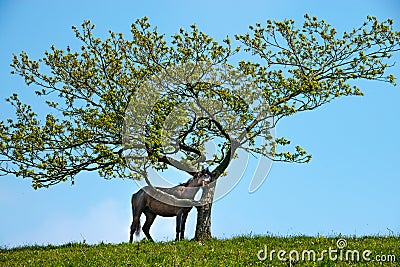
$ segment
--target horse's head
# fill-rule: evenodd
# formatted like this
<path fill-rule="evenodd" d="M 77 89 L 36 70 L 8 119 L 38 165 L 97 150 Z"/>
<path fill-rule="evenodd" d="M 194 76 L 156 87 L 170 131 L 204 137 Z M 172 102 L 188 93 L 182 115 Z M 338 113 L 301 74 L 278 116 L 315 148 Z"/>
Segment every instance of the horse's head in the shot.
<path fill-rule="evenodd" d="M 206 185 L 210 183 L 212 175 L 208 168 L 203 168 L 203 169 L 195 174 L 193 178 L 189 181 L 187 186 L 192 187 L 197 187 Z"/>

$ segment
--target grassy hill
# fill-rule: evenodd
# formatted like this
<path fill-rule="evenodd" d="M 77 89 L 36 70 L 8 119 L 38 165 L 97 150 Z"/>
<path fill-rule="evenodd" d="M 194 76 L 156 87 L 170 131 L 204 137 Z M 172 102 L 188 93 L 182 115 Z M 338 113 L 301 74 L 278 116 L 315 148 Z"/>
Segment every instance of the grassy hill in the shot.
<path fill-rule="evenodd" d="M 204 242 L 181 241 L 177 242 L 162 242 L 152 243 L 145 241 L 133 243 L 87 245 L 80 243 L 73 243 L 60 246 L 32 246 L 8 249 L 4 248 L 0 249 L 0 266 L 400 266 L 400 237 L 365 237 L 361 238 L 339 237 L 332 238 L 299 236 L 295 237 L 278 237 L 264 236 L 248 237 L 244 236 L 223 240 L 212 240 Z"/>

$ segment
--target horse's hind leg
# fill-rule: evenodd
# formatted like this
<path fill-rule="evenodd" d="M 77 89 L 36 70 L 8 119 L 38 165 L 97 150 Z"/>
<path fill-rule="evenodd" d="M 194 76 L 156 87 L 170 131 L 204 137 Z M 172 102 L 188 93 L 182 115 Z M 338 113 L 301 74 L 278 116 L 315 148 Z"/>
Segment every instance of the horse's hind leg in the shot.
<path fill-rule="evenodd" d="M 144 211 L 145 217 L 146 215 L 146 220 L 142 228 L 143 231 L 146 237 L 151 241 L 153 241 L 153 240 L 149 232 L 150 228 L 154 221 L 157 215 L 154 213 L 148 210 L 146 211 Z"/>

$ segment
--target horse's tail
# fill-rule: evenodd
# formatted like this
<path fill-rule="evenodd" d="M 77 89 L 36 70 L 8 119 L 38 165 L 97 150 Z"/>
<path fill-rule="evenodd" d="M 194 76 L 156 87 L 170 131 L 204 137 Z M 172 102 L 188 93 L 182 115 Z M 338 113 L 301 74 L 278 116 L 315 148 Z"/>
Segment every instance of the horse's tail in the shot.
<path fill-rule="evenodd" d="M 140 218 L 138 220 L 137 226 L 135 231 L 135 235 L 137 238 L 140 234 L 141 227 Z"/>
<path fill-rule="evenodd" d="M 138 236 L 140 235 L 141 226 L 140 222 L 140 218 L 139 216 L 137 223 L 135 231 L 135 235 Z M 134 220 L 135 217 L 134 201 L 134 199 L 136 195 L 137 194 L 133 194 L 132 197 L 131 204 L 132 202 L 132 214 Z"/>
<path fill-rule="evenodd" d="M 140 222 L 140 217 L 137 218 L 137 221 L 135 221 L 135 204 L 134 206 L 135 198 L 136 194 L 133 194 L 131 199 L 132 211 L 132 218 L 133 216 L 130 232 L 130 243 L 134 242 L 133 241 L 133 234 L 134 232 L 137 238 L 139 236 L 141 227 Z"/>

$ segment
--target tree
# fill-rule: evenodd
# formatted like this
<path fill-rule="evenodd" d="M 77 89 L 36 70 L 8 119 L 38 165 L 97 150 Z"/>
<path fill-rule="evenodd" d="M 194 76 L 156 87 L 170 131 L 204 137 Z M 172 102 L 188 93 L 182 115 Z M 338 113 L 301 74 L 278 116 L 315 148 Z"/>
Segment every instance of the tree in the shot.
<path fill-rule="evenodd" d="M 22 76 L 27 85 L 35 85 L 36 95 L 44 99 L 48 107 L 48 114 L 40 116 L 29 105 L 21 102 L 15 93 L 6 100 L 15 108 L 15 118 L 0 122 L 0 173 L 32 178 L 33 188 L 47 187 L 69 179 L 73 182 L 76 175 L 83 171 L 98 171 L 99 175 L 107 179 L 117 177 L 147 180 L 147 169 L 151 167 L 159 171 L 173 167 L 190 174 L 194 174 L 203 163 L 212 167 L 212 184 L 203 190 L 202 201 L 196 206 L 198 213 L 195 240 L 211 238 L 210 217 L 215 184 L 240 149 L 279 161 L 305 163 L 312 158 L 298 145 L 292 153 L 283 149 L 291 142 L 284 137 L 274 138 L 269 131 L 283 118 L 302 111 L 312 110 L 341 96 L 364 95 L 359 87 L 351 85 L 353 81 L 361 79 L 374 80 L 395 84 L 395 77 L 385 72 L 394 65 L 391 56 L 400 49 L 400 32 L 394 32 L 391 19 L 381 22 L 370 16 L 360 27 L 339 36 L 336 30 L 324 21 L 306 15 L 302 27 L 297 29 L 294 20 L 269 21 L 264 25 L 250 26 L 250 33 L 234 37 L 245 48 L 234 47 L 228 37 L 219 44 L 192 24 L 189 31 L 182 29 L 167 42 L 165 36 L 152 29 L 146 17 L 138 20 L 131 26 L 132 40 L 126 40 L 121 33 L 110 32 L 109 39 L 101 40 L 93 35 L 94 26 L 88 21 L 83 23 L 81 29 L 73 28 L 82 45 L 80 52 L 72 52 L 69 46 L 66 51 L 51 47 L 40 60 L 31 60 L 25 52 L 14 56 L 12 73 Z M 219 145 L 212 155 L 205 154 L 205 145 L 212 139 Z M 242 56 L 252 60 L 243 60 L 234 66 L 230 64 L 232 56 Z M 260 144 L 259 137 L 267 141 Z"/>

